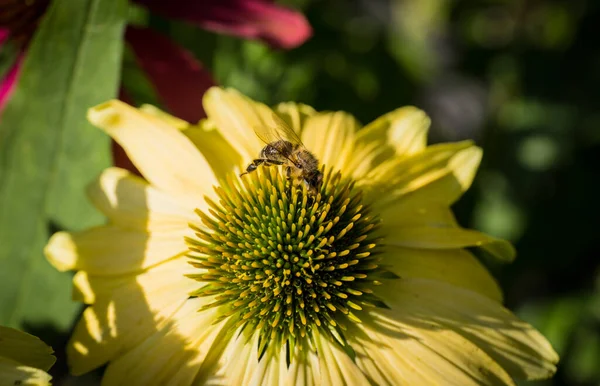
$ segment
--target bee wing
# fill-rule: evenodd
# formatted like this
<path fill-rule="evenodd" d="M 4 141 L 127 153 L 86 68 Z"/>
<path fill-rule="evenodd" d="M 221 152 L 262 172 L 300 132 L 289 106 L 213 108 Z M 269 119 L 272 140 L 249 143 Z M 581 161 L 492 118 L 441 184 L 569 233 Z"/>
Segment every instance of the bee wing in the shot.
<path fill-rule="evenodd" d="M 260 126 L 254 127 L 254 131 L 260 140 L 267 144 L 280 140 L 284 140 L 294 144 L 303 146 L 301 140 L 296 132 L 282 119 L 276 114 L 272 113 L 270 125 L 264 126 Z"/>

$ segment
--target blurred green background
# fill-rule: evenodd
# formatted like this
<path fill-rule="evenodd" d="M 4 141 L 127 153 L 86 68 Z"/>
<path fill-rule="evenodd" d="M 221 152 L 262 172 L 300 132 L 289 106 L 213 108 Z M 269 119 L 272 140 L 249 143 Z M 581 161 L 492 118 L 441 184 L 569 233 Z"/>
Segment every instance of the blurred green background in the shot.
<path fill-rule="evenodd" d="M 130 6 L 129 17 L 132 23 L 151 26 L 188 49 L 212 72 L 217 84 L 234 87 L 254 98 L 272 104 L 288 100 L 304 102 L 320 110 L 347 110 L 365 123 L 397 107 L 409 104 L 424 108 L 432 118 L 431 143 L 472 138 L 485 149 L 483 163 L 473 187 L 455 207 L 460 223 L 512 241 L 518 249 L 517 261 L 508 266 L 489 265 L 505 290 L 507 306 L 546 335 L 562 358 L 555 378 L 534 384 L 543 385 L 600 385 L 600 47 L 600 0 L 553 1 L 549 0 L 357 0 L 292 0 L 280 2 L 303 11 L 314 29 L 314 36 L 301 47 L 288 51 L 273 50 L 262 43 L 213 34 L 183 23 L 149 14 L 141 8 Z M 58 385 L 66 378 L 63 350 L 76 309 L 61 324 L 25 322 L 21 326 L 53 345 L 60 358 L 52 372 Z M 122 79 L 135 103 L 157 103 L 157 97 L 130 53 L 126 51 L 122 63 Z M 77 384 L 74 379 L 66 379 L 67 384 Z"/>

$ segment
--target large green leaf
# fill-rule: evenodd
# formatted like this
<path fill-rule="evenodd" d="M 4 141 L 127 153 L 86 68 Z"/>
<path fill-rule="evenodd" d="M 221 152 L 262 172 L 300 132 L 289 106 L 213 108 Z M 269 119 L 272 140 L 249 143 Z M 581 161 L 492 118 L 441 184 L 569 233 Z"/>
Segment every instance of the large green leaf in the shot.
<path fill-rule="evenodd" d="M 102 221 L 100 215 L 86 202 L 83 187 L 109 163 L 109 140 L 85 121 L 87 108 L 116 95 L 122 51 L 122 39 L 127 9 L 125 0 L 53 0 L 28 50 L 18 86 L 0 120 L 0 324 L 21 327 L 25 325 L 53 325 L 57 328 L 67 328 L 78 307 L 70 299 L 70 275 L 57 273 L 44 259 L 42 250 L 50 232 L 56 227 L 75 229 Z"/>

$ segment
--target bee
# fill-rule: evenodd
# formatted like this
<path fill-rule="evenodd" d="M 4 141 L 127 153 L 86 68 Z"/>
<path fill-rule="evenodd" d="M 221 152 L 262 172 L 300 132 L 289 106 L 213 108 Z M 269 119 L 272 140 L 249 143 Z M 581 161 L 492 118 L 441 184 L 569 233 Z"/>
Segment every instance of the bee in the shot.
<path fill-rule="evenodd" d="M 272 118 L 275 125 L 268 127 L 255 127 L 254 130 L 259 139 L 266 144 L 261 151 L 258 158 L 253 160 L 247 167 L 245 172 L 241 173 L 240 177 L 254 171 L 260 166 L 284 165 L 285 173 L 287 179 L 292 181 L 293 185 L 299 185 L 303 183 L 311 194 L 315 194 L 320 190 L 322 183 L 323 175 L 319 169 L 319 163 L 316 157 L 309 151 L 305 148 L 297 134 L 283 120 L 273 113 Z"/>

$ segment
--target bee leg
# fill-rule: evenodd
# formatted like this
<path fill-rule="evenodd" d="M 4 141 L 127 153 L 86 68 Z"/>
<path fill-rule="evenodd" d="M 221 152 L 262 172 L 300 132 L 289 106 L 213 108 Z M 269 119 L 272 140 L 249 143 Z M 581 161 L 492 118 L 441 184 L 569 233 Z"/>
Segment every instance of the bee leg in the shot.
<path fill-rule="evenodd" d="M 240 177 L 246 174 L 248 174 L 254 171 L 261 165 L 266 166 L 277 165 L 281 165 L 284 163 L 282 162 L 265 158 L 259 158 L 261 159 L 256 159 L 251 162 L 246 169 L 246 171 L 240 174 Z"/>
<path fill-rule="evenodd" d="M 290 166 L 286 166 L 285 171 L 286 179 L 289 180 L 291 179 L 291 175 L 292 169 Z"/>
<path fill-rule="evenodd" d="M 265 167 L 274 166 L 272 165 L 278 166 L 283 164 L 285 163 L 280 161 L 269 159 L 266 159 L 262 165 Z"/>
<path fill-rule="evenodd" d="M 316 188 L 310 184 L 307 180 L 303 180 L 303 185 L 305 186 L 308 193 L 314 195 L 316 194 Z"/>
<path fill-rule="evenodd" d="M 240 174 L 240 177 L 246 174 L 248 174 L 254 171 L 262 164 L 268 161 L 267 159 L 255 159 L 247 166 L 246 171 Z"/>

